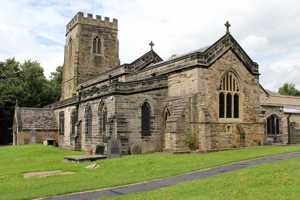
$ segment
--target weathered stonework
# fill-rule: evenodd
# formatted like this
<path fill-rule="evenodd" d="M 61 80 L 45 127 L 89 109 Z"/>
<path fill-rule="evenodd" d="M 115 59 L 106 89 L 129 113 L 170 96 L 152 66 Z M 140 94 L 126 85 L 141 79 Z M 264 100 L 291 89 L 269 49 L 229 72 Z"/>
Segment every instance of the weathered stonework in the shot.
<path fill-rule="evenodd" d="M 69 23 L 67 26 L 65 51 L 62 90 L 62 100 L 69 98 L 76 95 L 76 89 L 78 85 L 97 76 L 106 71 L 111 69 L 120 63 L 118 54 L 119 50 L 118 43 L 118 26 L 116 18 L 111 22 L 109 18 L 105 17 L 103 20 L 100 15 L 95 18 L 90 13 L 85 17 L 83 13 L 79 12 Z M 93 52 L 93 39 L 97 37 L 100 39 L 100 52 Z"/>
<path fill-rule="evenodd" d="M 85 18 L 82 13 L 78 13 L 67 26 L 63 81 L 62 100 L 48 106 L 54 113 L 60 132 L 55 136 L 60 146 L 77 150 L 82 149 L 90 152 L 95 152 L 99 146 L 104 147 L 104 154 L 130 154 L 162 151 L 175 152 L 187 152 L 193 148 L 200 151 L 209 151 L 267 144 L 270 141 L 283 143 L 300 141 L 300 98 L 282 96 L 268 92 L 259 83 L 259 67 L 245 52 L 229 32 L 209 47 L 200 49 L 196 51 L 164 61 L 152 49 L 129 64 L 119 65 L 117 28 L 117 20 L 101 19 L 98 15 L 95 20 L 89 13 Z M 235 95 L 221 101 L 220 94 L 224 92 L 221 85 L 223 77 L 230 73 L 226 93 Z M 235 112 L 225 117 L 220 114 L 225 103 L 224 112 Z M 269 116 L 276 116 L 274 124 L 270 124 Z M 97 49 L 96 54 L 93 38 L 97 38 Z M 238 88 L 232 92 L 231 85 Z M 237 96 L 239 101 L 230 101 Z M 63 124 L 60 119 L 63 112 Z M 294 109 L 287 110 L 287 106 Z M 294 110 L 299 108 L 299 113 Z"/>

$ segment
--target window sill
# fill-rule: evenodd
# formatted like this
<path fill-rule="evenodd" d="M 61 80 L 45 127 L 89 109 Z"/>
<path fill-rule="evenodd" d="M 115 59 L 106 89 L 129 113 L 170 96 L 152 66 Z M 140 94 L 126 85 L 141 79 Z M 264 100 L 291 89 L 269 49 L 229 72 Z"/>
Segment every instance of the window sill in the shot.
<path fill-rule="evenodd" d="M 241 122 L 241 119 L 239 118 L 219 118 L 219 122 L 226 123 Z"/>
<path fill-rule="evenodd" d="M 267 137 L 279 137 L 283 136 L 283 134 L 267 134 Z"/>
<path fill-rule="evenodd" d="M 104 55 L 102 54 L 101 54 L 93 53 L 94 58 L 95 57 L 100 57 Z"/>
<path fill-rule="evenodd" d="M 148 136 L 142 136 L 141 139 L 145 141 L 148 141 L 152 139 L 152 136 L 150 135 Z"/>

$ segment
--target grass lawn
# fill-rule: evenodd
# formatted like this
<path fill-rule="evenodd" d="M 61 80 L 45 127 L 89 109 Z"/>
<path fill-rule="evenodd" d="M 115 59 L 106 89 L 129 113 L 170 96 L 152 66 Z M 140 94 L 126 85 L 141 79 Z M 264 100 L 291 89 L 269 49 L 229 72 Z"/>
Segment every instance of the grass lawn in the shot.
<path fill-rule="evenodd" d="M 63 156 L 78 154 L 81 152 L 74 152 L 51 147 L 47 147 L 40 145 L 24 145 L 26 146 L 4 147 L 0 147 L 0 199 L 30 199 L 35 197 L 39 197 L 73 192 L 99 188 L 108 187 L 133 183 L 176 175 L 194 170 L 207 168 L 220 165 L 231 163 L 236 161 L 287 152 L 300 151 L 300 146 L 292 146 L 278 147 L 272 146 L 260 147 L 237 150 L 231 150 L 219 152 L 203 154 L 186 154 L 180 155 L 164 154 L 160 153 L 143 155 L 126 156 L 119 158 L 104 160 L 98 162 L 100 168 L 94 169 L 85 169 L 86 164 L 76 164 L 63 162 Z M 76 174 L 64 176 L 40 177 L 36 177 L 29 179 L 23 179 L 23 172 L 42 171 L 48 171 L 50 170 L 62 170 L 74 172 Z"/>
<path fill-rule="evenodd" d="M 299 199 L 300 193 L 300 158 L 294 158 L 289 160 L 281 161 L 271 164 L 264 164 L 227 173 L 211 177 L 206 179 L 187 182 L 149 192 L 142 192 L 110 199 L 115 200 L 183 200 L 181 199 L 188 200 L 294 200 Z"/>

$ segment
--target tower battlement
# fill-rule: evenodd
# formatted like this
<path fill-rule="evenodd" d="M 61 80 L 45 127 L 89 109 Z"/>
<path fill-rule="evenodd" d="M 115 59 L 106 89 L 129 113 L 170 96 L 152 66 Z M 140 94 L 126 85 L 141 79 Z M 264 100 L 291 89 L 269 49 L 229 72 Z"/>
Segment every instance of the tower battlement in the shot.
<path fill-rule="evenodd" d="M 94 15 L 89 13 L 85 14 L 82 12 L 78 12 L 70 21 L 66 26 L 66 40 L 64 62 L 64 67 L 62 89 L 62 99 L 70 98 L 76 93 L 76 89 L 78 85 L 114 67 L 119 65 L 119 54 L 118 31 L 118 20 L 107 17 L 102 17 L 99 15 Z"/>
<path fill-rule="evenodd" d="M 88 13 L 86 15 L 82 12 L 78 12 L 67 25 L 66 28 L 66 34 L 70 31 L 71 31 L 74 26 L 78 24 L 86 24 L 95 26 L 99 26 L 107 28 L 116 29 L 117 31 L 118 27 L 118 20 L 114 18 L 113 17 L 112 22 L 109 17 L 103 17 L 99 15 L 95 15 Z"/>

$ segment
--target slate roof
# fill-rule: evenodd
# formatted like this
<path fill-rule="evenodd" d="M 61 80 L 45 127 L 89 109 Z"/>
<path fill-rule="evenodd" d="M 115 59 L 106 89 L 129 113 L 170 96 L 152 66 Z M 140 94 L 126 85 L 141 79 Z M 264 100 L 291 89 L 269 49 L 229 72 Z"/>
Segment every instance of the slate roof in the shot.
<path fill-rule="evenodd" d="M 38 108 L 20 107 L 16 107 L 15 114 L 16 120 L 17 126 L 18 124 L 19 131 L 26 130 L 34 130 L 32 129 L 39 130 L 57 130 L 57 125 L 53 110 L 48 108 Z"/>
<path fill-rule="evenodd" d="M 151 64 L 157 63 L 163 61 L 163 60 L 154 50 L 150 50 L 150 51 L 146 53 L 134 61 L 132 63 L 128 64 L 128 68 L 134 70 L 132 71 L 137 71 L 141 70 L 145 68 Z"/>
<path fill-rule="evenodd" d="M 291 107 L 300 109 L 300 97 L 294 96 L 290 96 L 280 95 L 276 93 L 272 92 L 270 92 L 268 96 L 261 102 L 261 105 L 270 106 L 278 106 Z"/>
<path fill-rule="evenodd" d="M 196 50 L 193 50 L 189 52 L 182 54 L 175 54 L 168 58 L 166 61 L 173 60 L 173 59 L 182 57 L 190 54 L 197 53 L 202 53 L 206 51 L 210 46 L 206 46 L 201 48 L 200 48 Z"/>
<path fill-rule="evenodd" d="M 300 97 L 296 96 L 291 96 L 281 95 L 279 94 L 266 89 L 264 89 L 261 85 L 261 87 L 265 93 L 262 93 L 261 96 L 261 105 L 266 106 L 276 106 L 290 108 L 295 108 L 300 109 Z"/>
<path fill-rule="evenodd" d="M 84 87 L 88 87 L 92 85 L 96 84 L 100 82 L 109 80 L 109 76 L 114 77 L 120 76 L 120 75 L 128 73 L 138 73 L 139 71 L 144 69 L 153 64 L 161 62 L 163 60 L 154 50 L 150 50 L 129 64 L 127 63 L 120 65 L 110 70 L 104 72 L 93 78 L 82 83 L 78 86 L 78 90 L 81 86 Z"/>
<path fill-rule="evenodd" d="M 149 69 L 158 68 L 164 65 L 171 64 L 177 62 L 181 60 L 190 59 L 197 59 L 197 64 L 205 67 L 209 67 L 218 59 L 225 53 L 230 50 L 232 50 L 237 56 L 240 60 L 242 62 L 243 62 L 248 71 L 254 75 L 259 75 L 258 68 L 258 64 L 252 60 L 239 44 L 230 33 L 226 33 L 226 34 L 214 43 L 212 45 L 201 48 L 194 51 L 189 52 L 189 53 L 177 56 L 177 55 L 171 57 L 167 60 L 152 64 L 146 69 Z"/>

